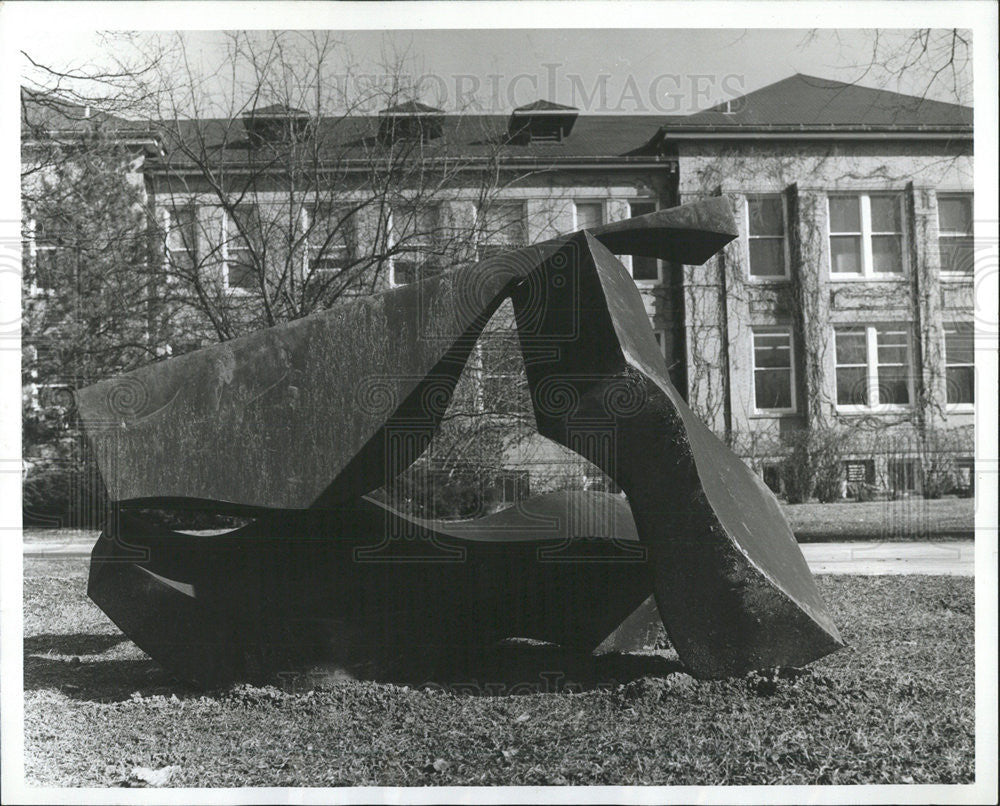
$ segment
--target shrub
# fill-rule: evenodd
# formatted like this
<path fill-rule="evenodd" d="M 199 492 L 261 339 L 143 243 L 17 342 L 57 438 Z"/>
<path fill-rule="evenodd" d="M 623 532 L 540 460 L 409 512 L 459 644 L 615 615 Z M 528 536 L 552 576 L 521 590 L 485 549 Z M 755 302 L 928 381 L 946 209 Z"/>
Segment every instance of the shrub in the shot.
<path fill-rule="evenodd" d="M 95 468 L 85 462 L 61 459 L 39 459 L 31 462 L 25 470 L 22 482 L 22 517 L 25 525 L 56 528 L 94 528 L 100 526 L 106 518 L 108 503 L 105 487 Z"/>
<path fill-rule="evenodd" d="M 943 430 L 928 430 L 919 443 L 919 461 L 922 480 L 923 496 L 928 499 L 937 499 L 961 486 L 961 482 L 955 457 L 956 452 L 962 448 L 956 434 Z"/>
<path fill-rule="evenodd" d="M 788 503 L 805 503 L 815 494 L 821 502 L 829 502 L 840 498 L 843 473 L 843 446 L 846 435 L 838 428 L 814 428 L 790 433 L 785 439 L 789 451 L 781 466 L 782 481 Z"/>

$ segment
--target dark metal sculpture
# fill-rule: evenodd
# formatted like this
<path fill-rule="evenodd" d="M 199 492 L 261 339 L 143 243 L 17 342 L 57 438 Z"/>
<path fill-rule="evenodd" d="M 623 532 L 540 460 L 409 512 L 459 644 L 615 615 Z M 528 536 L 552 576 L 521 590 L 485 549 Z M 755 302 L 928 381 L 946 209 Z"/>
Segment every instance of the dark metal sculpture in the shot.
<path fill-rule="evenodd" d="M 135 642 L 182 677 L 209 685 L 279 664 L 286 648 L 308 643 L 301 630 L 319 618 L 340 624 L 338 636 L 315 639 L 361 653 L 420 643 L 433 652 L 460 651 L 505 637 L 525 636 L 587 648 L 631 648 L 649 625 L 651 592 L 670 639 L 693 675 L 719 678 L 769 666 L 805 664 L 843 645 L 773 495 L 692 412 L 671 384 L 636 286 L 614 253 L 701 264 L 736 236 L 728 204 L 715 198 L 531 246 L 133 372 L 79 391 L 77 404 L 111 497 L 124 513 L 102 533 L 91 562 L 90 595 Z M 589 492 L 551 497 L 465 525 L 412 519 L 365 495 L 394 478 L 421 455 L 438 427 L 464 364 L 489 318 L 506 298 L 512 299 L 538 430 L 597 464 L 620 485 L 628 500 Z M 256 517 L 251 526 L 223 536 L 197 537 L 155 528 L 126 513 L 132 508 L 181 506 Z M 605 514 L 597 534 L 591 534 L 594 506 Z M 578 555 L 583 544 L 597 556 Z"/>

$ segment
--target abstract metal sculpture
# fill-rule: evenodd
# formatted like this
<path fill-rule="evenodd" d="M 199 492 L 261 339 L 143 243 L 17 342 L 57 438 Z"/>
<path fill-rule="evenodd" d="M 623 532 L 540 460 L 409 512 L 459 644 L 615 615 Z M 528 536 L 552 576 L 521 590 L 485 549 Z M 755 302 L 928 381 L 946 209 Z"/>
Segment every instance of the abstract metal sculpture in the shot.
<path fill-rule="evenodd" d="M 697 677 L 722 677 L 771 666 L 802 665 L 838 649 L 842 643 L 774 496 L 696 416 L 672 386 L 639 293 L 616 253 L 700 265 L 736 236 L 730 210 L 721 198 L 677 207 L 534 245 L 129 373 L 77 392 L 78 408 L 109 492 L 121 513 L 102 533 L 92 557 L 89 594 L 140 647 L 183 678 L 208 686 L 284 663 L 285 649 L 313 640 L 305 634 L 318 619 L 339 625 L 334 641 L 363 655 L 415 643 L 433 652 L 459 651 L 508 637 L 531 637 L 584 648 L 633 648 L 654 614 L 649 595 L 680 658 Z M 628 499 L 597 493 L 553 494 L 477 521 L 452 523 L 411 518 L 368 495 L 411 465 L 430 444 L 470 352 L 493 312 L 511 298 L 539 432 L 594 462 L 620 486 Z M 194 536 L 157 528 L 128 513 L 131 508 L 173 506 L 252 516 L 254 523 L 222 536 Z"/>

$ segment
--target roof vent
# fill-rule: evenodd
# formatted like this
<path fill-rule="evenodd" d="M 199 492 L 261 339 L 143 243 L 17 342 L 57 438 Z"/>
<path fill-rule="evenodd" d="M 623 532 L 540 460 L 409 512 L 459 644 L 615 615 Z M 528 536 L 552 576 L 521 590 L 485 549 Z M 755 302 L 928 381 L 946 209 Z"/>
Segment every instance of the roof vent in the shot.
<path fill-rule="evenodd" d="M 391 143 L 400 140 L 414 140 L 427 141 L 441 137 L 443 132 L 444 111 L 416 101 L 412 100 L 380 111 L 379 138 L 382 142 Z"/>
<path fill-rule="evenodd" d="M 732 101 L 728 99 L 724 102 L 723 113 L 728 115 L 733 113 L 734 111 L 732 107 Z"/>
<path fill-rule="evenodd" d="M 512 112 L 508 127 L 508 136 L 511 143 L 521 145 L 533 142 L 561 142 L 569 135 L 578 116 L 579 112 L 576 108 L 542 100 L 517 108 Z"/>
<path fill-rule="evenodd" d="M 251 110 L 242 117 L 250 145 L 259 146 L 265 143 L 290 142 L 302 139 L 308 132 L 310 117 L 307 112 L 282 104 L 276 104 Z"/>

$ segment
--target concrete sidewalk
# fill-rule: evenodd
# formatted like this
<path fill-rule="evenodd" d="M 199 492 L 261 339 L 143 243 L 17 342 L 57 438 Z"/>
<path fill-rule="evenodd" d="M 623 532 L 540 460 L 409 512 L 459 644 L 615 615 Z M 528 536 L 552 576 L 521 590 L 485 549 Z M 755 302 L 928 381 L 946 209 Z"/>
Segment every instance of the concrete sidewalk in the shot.
<path fill-rule="evenodd" d="M 817 543 L 802 544 L 801 548 L 813 573 L 822 574 L 884 575 L 911 574 L 972 576 L 974 571 L 974 541 L 920 542 L 856 542 Z M 98 533 L 79 532 L 66 539 L 32 540 L 24 543 L 24 557 L 69 558 L 87 559 Z"/>
<path fill-rule="evenodd" d="M 938 543 L 930 542 L 871 542 L 811 543 L 800 546 L 813 574 L 888 575 L 911 574 L 974 576 L 974 541 L 951 541 Z"/>

